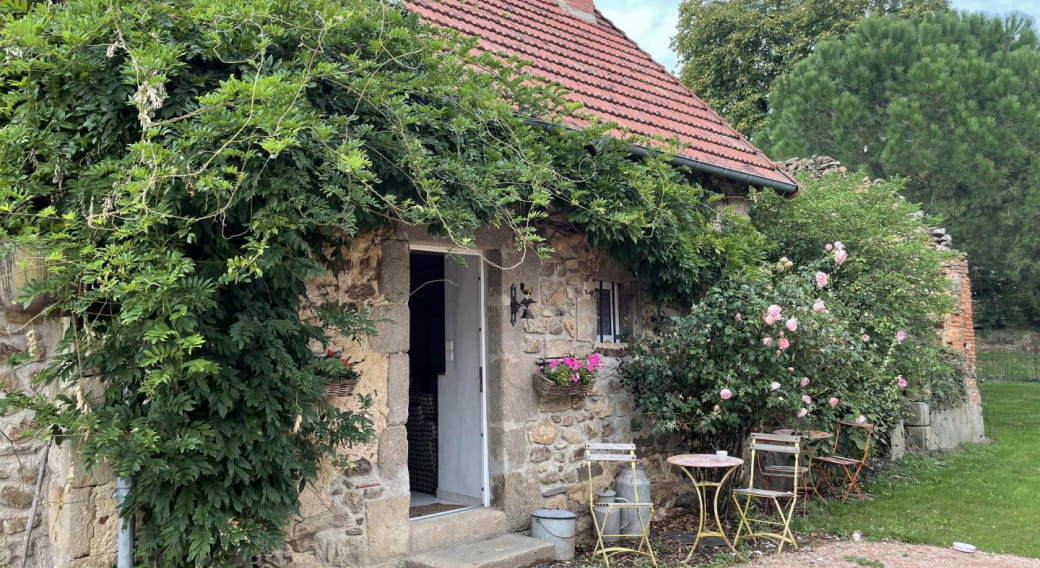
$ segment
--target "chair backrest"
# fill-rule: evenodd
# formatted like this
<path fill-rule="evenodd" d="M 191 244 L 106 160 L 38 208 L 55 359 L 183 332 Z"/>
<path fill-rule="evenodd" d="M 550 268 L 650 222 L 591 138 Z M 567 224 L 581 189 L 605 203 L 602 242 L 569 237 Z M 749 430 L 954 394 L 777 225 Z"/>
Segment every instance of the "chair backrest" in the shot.
<path fill-rule="evenodd" d="M 801 449 L 801 438 L 798 436 L 767 433 L 751 433 L 749 447 L 751 452 L 750 471 L 748 487 L 754 489 L 756 477 L 754 473 L 761 470 L 759 453 L 785 454 L 793 456 L 793 471 L 797 472 L 800 465 Z M 792 491 L 797 492 L 799 475 L 793 475 L 793 481 L 794 487 Z"/>
<path fill-rule="evenodd" d="M 635 444 L 629 443 L 585 443 L 585 455 L 588 471 L 588 485 L 590 504 L 595 502 L 593 479 L 593 464 L 597 462 L 610 462 L 621 463 L 624 467 L 616 475 L 631 475 L 634 482 L 636 475 L 636 467 L 638 463 Z M 633 502 L 641 502 L 638 493 L 638 485 L 633 482 L 633 489 L 635 493 Z"/>
<path fill-rule="evenodd" d="M 842 456 L 851 459 L 855 459 L 861 463 L 865 463 L 869 455 L 873 433 L 875 426 L 871 424 L 860 424 L 860 423 L 838 420 L 832 448 L 832 455 L 839 455 L 839 447 L 843 442 L 843 428 L 845 431 L 844 438 L 852 437 L 852 433 L 858 431 L 863 437 L 862 455 L 857 458 L 853 456 Z"/>

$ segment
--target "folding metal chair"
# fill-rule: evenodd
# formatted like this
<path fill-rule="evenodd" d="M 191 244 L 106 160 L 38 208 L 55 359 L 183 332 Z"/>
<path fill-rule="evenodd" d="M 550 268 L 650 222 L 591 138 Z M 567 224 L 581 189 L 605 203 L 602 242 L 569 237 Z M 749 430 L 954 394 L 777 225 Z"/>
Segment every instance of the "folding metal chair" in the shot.
<path fill-rule="evenodd" d="M 585 457 L 588 470 L 588 481 L 589 503 L 596 535 L 596 543 L 592 557 L 601 556 L 605 567 L 609 568 L 611 557 L 617 554 L 630 553 L 648 556 L 656 568 L 657 562 L 649 540 L 649 529 L 654 510 L 652 502 L 644 502 L 639 494 L 636 473 L 637 461 L 634 444 L 614 443 L 587 443 L 585 447 Z M 634 497 L 631 502 L 596 503 L 592 464 L 597 462 L 614 462 L 622 466 L 617 473 L 618 478 L 623 475 L 630 475 L 634 490 Z M 616 522 L 610 523 L 611 516 L 620 516 L 626 509 L 633 513 L 630 517 L 636 519 L 639 529 L 638 546 L 634 548 L 612 544 L 607 546 L 603 538 L 612 539 L 631 536 L 630 531 L 623 534 L 605 533 L 606 527 L 620 525 Z M 626 527 L 631 531 L 633 527 Z"/>
<path fill-rule="evenodd" d="M 746 488 L 733 489 L 733 499 L 737 509 L 739 520 L 738 528 L 733 540 L 735 546 L 741 538 L 768 538 L 777 541 L 778 553 L 782 551 L 785 543 L 790 543 L 797 549 L 797 544 L 790 529 L 790 523 L 798 498 L 801 475 L 791 475 L 792 490 L 776 490 L 757 486 L 755 472 L 759 470 L 760 453 L 774 453 L 790 457 L 793 462 L 793 471 L 799 471 L 801 455 L 800 437 L 778 434 L 752 433 L 750 442 L 751 458 L 749 481 Z M 768 505 L 760 512 L 760 516 L 751 516 L 755 512 L 753 505 L 755 499 L 763 499 L 768 501 Z M 777 517 L 767 516 L 774 508 Z M 779 532 L 766 530 L 771 527 L 778 527 Z"/>
<path fill-rule="evenodd" d="M 790 456 L 784 454 L 781 458 L 781 463 L 764 464 L 759 461 L 759 474 L 762 478 L 764 488 L 769 489 L 776 487 L 796 487 L 802 502 L 802 516 L 807 515 L 807 503 L 814 496 L 819 496 L 816 490 L 816 486 L 812 478 L 811 463 L 812 450 L 803 446 L 799 465 L 795 465 Z M 804 436 L 800 436 L 803 442 L 809 445 Z M 797 480 L 793 479 L 797 476 Z"/>
<path fill-rule="evenodd" d="M 812 461 L 814 471 L 816 475 L 816 485 L 817 489 L 822 485 L 829 488 L 832 495 L 838 496 L 839 490 L 835 489 L 828 472 L 829 467 L 839 469 L 842 478 L 834 480 L 845 488 L 840 494 L 842 502 L 846 502 L 853 491 L 862 499 L 863 494 L 858 482 L 859 476 L 869 456 L 874 425 L 842 421 L 838 420 L 834 438 L 834 442 L 830 455 L 814 457 Z M 842 442 L 842 433 L 844 427 L 846 432 L 845 436 L 849 437 L 855 430 L 861 431 L 863 437 L 862 444 L 862 454 L 857 457 L 846 457 L 838 454 L 839 446 Z"/>

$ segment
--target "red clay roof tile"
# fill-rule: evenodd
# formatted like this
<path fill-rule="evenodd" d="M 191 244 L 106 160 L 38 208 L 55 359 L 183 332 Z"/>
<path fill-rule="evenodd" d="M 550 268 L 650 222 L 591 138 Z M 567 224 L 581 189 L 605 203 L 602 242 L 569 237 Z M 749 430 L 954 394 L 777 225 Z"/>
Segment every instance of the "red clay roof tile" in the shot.
<path fill-rule="evenodd" d="M 796 182 L 711 109 L 693 93 L 596 10 L 594 23 L 583 18 L 593 6 L 592 0 L 568 0 L 578 13 L 561 8 L 559 0 L 406 0 L 406 4 L 427 22 L 481 38 L 480 49 L 517 56 L 532 63 L 526 71 L 559 84 L 570 91 L 568 99 L 584 104 L 584 112 L 618 125 L 621 134 L 679 141 L 678 162 L 722 176 L 789 192 L 797 190 Z M 571 126 L 581 127 L 586 123 L 576 116 L 569 121 Z"/>

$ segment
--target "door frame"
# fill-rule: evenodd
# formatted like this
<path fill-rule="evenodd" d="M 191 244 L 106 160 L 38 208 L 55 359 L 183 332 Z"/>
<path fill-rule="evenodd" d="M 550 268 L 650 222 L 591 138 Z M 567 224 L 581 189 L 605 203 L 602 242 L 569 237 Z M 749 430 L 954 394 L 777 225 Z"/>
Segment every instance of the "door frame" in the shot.
<path fill-rule="evenodd" d="M 415 243 L 409 243 L 409 252 L 424 252 L 444 255 L 446 262 L 448 256 L 455 255 L 467 257 L 479 263 L 478 277 L 479 301 L 478 309 L 479 317 L 479 341 L 480 383 L 481 461 L 481 470 L 480 475 L 482 487 L 481 495 L 483 507 L 490 507 L 491 501 L 489 459 L 490 461 L 489 438 L 487 361 L 487 329 L 486 306 L 487 283 L 486 264 L 482 251 L 475 249 L 433 244 Z"/>

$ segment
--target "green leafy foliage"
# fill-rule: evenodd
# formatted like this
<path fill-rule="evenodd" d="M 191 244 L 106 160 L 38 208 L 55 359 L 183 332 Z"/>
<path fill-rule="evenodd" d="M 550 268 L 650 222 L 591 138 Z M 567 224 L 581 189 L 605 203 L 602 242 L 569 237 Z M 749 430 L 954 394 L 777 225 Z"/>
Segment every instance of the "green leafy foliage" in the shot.
<path fill-rule="evenodd" d="M 835 418 L 862 418 L 876 425 L 880 438 L 901 416 L 906 398 L 930 400 L 945 407 L 963 399 L 965 372 L 962 357 L 943 346 L 935 330 L 953 304 L 941 264 L 954 254 L 934 248 L 916 207 L 897 196 L 903 182 L 864 183 L 831 176 L 821 181 L 804 181 L 799 198 L 790 201 L 764 192 L 753 199 L 751 221 L 768 247 L 769 261 L 761 266 L 749 264 L 717 281 L 686 315 L 670 319 L 655 336 L 638 341 L 633 348 L 635 357 L 621 365 L 622 380 L 635 396 L 637 407 L 654 418 L 657 430 L 682 432 L 692 448 L 725 448 L 737 452 L 750 431 L 774 426 L 831 428 Z"/>
<path fill-rule="evenodd" d="M 1027 317 L 1038 312 L 1034 294 L 1040 283 L 1036 240 L 1018 238 L 1037 223 L 1038 125 L 1036 77 L 1040 76 L 1040 41 L 1029 20 L 1013 15 L 1003 19 L 981 14 L 935 14 L 916 19 L 870 18 L 842 41 L 826 42 L 772 87 L 768 142 L 777 156 L 827 154 L 877 177 L 907 176 L 906 197 L 924 204 L 927 210 L 944 216 L 958 246 L 967 252 L 976 275 L 976 289 L 1002 295 L 998 302 L 983 304 L 1008 313 L 1018 307 Z M 982 313 L 982 321 L 997 320 Z"/>
<path fill-rule="evenodd" d="M 39 379 L 70 386 L 55 401 L 17 393 L 2 405 L 32 408 L 43 433 L 80 438 L 89 466 L 103 460 L 136 482 L 121 513 L 139 515 L 138 562 L 156 566 L 228 566 L 281 543 L 301 489 L 338 448 L 368 440 L 372 427 L 364 395 L 349 412 L 332 407 L 322 396 L 323 369 L 311 352 L 326 349 L 332 334 L 358 338 L 374 330 L 363 306 L 307 304 L 306 280 L 339 267 L 341 252 L 359 232 L 394 223 L 420 224 L 462 246 L 472 246 L 476 229 L 495 226 L 513 236 L 518 247 L 538 248 L 551 231 L 579 229 L 651 282 L 658 297 L 686 298 L 733 262 L 755 254 L 737 230 L 717 232 L 704 195 L 664 159 L 631 159 L 631 141 L 607 140 L 611 125 L 593 125 L 581 132 L 535 126 L 527 118 L 558 124 L 560 113 L 576 111 L 553 88 L 524 75 L 521 62 L 469 54 L 475 42 L 423 26 L 412 12 L 381 1 L 112 2 L 73 0 L 0 13 L 0 53 L 0 238 L 48 258 L 50 274 L 22 291 L 26 296 L 53 295 L 52 313 L 71 318 L 62 356 L 53 357 Z"/>
<path fill-rule="evenodd" d="M 866 17 L 893 13 L 916 14 L 949 8 L 947 0 L 685 0 L 680 5 L 679 24 L 673 45 L 682 63 L 680 78 L 742 133 L 750 135 L 759 133 L 764 125 L 769 107 L 769 88 L 775 79 L 793 68 L 796 63 L 810 54 L 818 43 L 829 38 L 841 38 Z"/>

